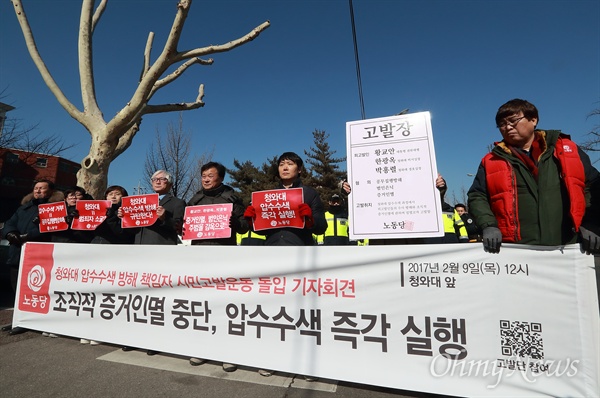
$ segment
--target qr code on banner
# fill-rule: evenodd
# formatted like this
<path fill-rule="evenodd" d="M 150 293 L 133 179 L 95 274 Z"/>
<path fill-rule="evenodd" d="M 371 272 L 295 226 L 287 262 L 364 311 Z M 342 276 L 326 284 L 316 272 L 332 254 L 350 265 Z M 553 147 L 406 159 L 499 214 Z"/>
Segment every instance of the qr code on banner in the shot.
<path fill-rule="evenodd" d="M 543 342 L 541 334 L 543 326 L 539 323 L 502 320 L 500 322 L 501 345 L 502 355 L 508 356 L 525 357 L 539 360 L 544 359 L 543 346 Z"/>

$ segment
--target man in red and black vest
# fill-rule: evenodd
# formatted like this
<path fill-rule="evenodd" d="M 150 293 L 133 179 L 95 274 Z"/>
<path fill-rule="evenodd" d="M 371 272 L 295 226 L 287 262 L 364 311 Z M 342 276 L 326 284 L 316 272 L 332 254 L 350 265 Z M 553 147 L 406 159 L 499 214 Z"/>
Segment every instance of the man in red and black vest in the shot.
<path fill-rule="evenodd" d="M 589 254 L 600 254 L 600 174 L 591 164 L 588 156 L 571 141 L 569 136 L 555 130 L 542 131 L 536 129 L 539 120 L 538 111 L 534 105 L 522 99 L 513 99 L 500 107 L 496 116 L 496 124 L 504 140 L 495 143 L 494 149 L 483 158 L 473 183 L 468 193 L 468 203 L 471 214 L 482 231 L 484 250 L 493 253 L 499 253 L 501 242 L 551 246 L 570 244 L 579 241 L 583 251 Z"/>

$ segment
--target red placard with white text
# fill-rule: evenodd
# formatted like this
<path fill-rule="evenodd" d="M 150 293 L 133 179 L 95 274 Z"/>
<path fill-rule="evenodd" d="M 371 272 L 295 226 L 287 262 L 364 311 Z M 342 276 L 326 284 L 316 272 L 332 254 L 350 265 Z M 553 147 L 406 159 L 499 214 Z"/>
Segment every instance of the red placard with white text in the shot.
<path fill-rule="evenodd" d="M 76 208 L 79 214 L 79 217 L 74 217 L 71 225 L 71 229 L 88 231 L 95 230 L 106 218 L 107 210 L 111 208 L 112 204 L 111 200 L 78 200 L 76 203 Z"/>
<path fill-rule="evenodd" d="M 149 194 L 147 195 L 139 195 L 123 197 L 121 207 L 123 214 L 121 222 L 122 228 L 128 228 L 145 227 L 153 225 L 156 221 L 158 219 L 157 210 L 159 203 L 159 194 Z"/>
<path fill-rule="evenodd" d="M 253 222 L 254 230 L 256 231 L 268 229 L 287 227 L 298 228 L 304 228 L 304 218 L 298 216 L 298 207 L 303 201 L 303 192 L 302 188 L 287 189 L 260 191 L 252 193 L 252 205 L 256 211 L 256 217 Z"/>
<path fill-rule="evenodd" d="M 38 204 L 39 224 L 40 233 L 63 231 L 68 229 L 68 225 L 64 218 L 67 214 L 65 202 L 55 202 L 57 203 Z"/>
<path fill-rule="evenodd" d="M 189 206 L 185 208 L 183 232 L 182 239 L 187 240 L 214 239 L 231 237 L 231 229 L 229 226 L 229 222 L 233 209 L 233 203 L 225 204 L 203 205 Z"/>

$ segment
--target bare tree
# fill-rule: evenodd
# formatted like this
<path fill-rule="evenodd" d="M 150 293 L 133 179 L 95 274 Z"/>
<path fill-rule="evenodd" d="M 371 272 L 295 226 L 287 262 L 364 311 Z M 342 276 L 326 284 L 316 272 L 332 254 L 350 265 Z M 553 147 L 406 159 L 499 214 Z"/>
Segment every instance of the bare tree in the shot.
<path fill-rule="evenodd" d="M 156 130 L 156 141 L 151 144 L 147 152 L 144 168 L 147 182 L 156 170 L 166 170 L 173 175 L 173 182 L 172 193 L 177 197 L 187 200 L 199 189 L 200 183 L 200 169 L 202 165 L 210 161 L 214 152 L 214 147 L 211 151 L 203 153 L 201 156 L 191 155 L 190 146 L 192 135 L 190 131 L 185 131 L 183 123 L 183 115 L 180 113 L 177 125 L 173 123 L 169 123 L 166 130 L 166 139 L 162 137 L 159 129 Z"/>
<path fill-rule="evenodd" d="M 38 125 L 24 126 L 21 120 L 7 116 L 1 125 L 0 136 L 0 148 L 16 149 L 26 152 L 55 156 L 59 156 L 64 152 L 74 147 L 76 144 L 65 144 L 64 140 L 57 134 L 44 135 L 46 134 L 36 132 Z M 5 88 L 0 91 L 0 99 L 4 99 L 7 96 Z M 10 109 L 15 109 L 11 106 Z"/>
<path fill-rule="evenodd" d="M 600 150 L 600 124 L 598 124 L 588 133 L 589 139 L 581 144 L 580 147 L 585 150 L 589 152 L 593 152 L 597 154 Z M 600 116 L 600 107 L 591 112 L 588 117 L 596 116 Z M 599 162 L 600 158 L 593 160 L 593 163 Z"/>
<path fill-rule="evenodd" d="M 45 135 L 41 133 L 36 133 L 37 125 L 28 126 L 24 126 L 21 120 L 7 117 L 4 124 L 4 128 L 0 135 L 0 147 L 16 149 L 34 154 L 44 154 L 54 156 L 59 156 L 64 152 L 74 147 L 76 144 L 66 144 L 62 138 L 56 134 Z"/>
<path fill-rule="evenodd" d="M 24 36 L 27 48 L 44 81 L 63 108 L 89 132 L 92 138 L 89 153 L 81 162 L 82 168 L 78 174 L 78 184 L 82 186 L 95 197 L 100 197 L 106 186 L 110 163 L 131 145 L 132 140 L 138 131 L 143 116 L 147 114 L 198 109 L 203 106 L 204 86 L 200 84 L 196 101 L 188 103 L 171 103 L 155 105 L 148 103 L 155 93 L 178 78 L 193 64 L 212 65 L 213 59 L 200 59 L 201 56 L 229 51 L 254 39 L 271 25 L 268 20 L 241 37 L 224 44 L 186 50 L 179 50 L 178 45 L 192 0 L 179 0 L 175 17 L 168 37 L 161 53 L 155 61 L 151 64 L 151 55 L 154 33 L 150 32 L 146 43 L 142 73 L 137 87 L 130 99 L 110 121 L 105 120 L 96 98 L 92 57 L 92 37 L 96 26 L 106 8 L 107 0 L 101 0 L 96 10 L 94 0 L 83 0 L 81 12 L 78 42 L 80 83 L 84 111 L 77 109 L 61 90 L 46 66 L 38 50 L 21 0 L 12 0 L 17 18 Z M 168 67 L 178 65 L 172 73 L 166 74 Z"/>

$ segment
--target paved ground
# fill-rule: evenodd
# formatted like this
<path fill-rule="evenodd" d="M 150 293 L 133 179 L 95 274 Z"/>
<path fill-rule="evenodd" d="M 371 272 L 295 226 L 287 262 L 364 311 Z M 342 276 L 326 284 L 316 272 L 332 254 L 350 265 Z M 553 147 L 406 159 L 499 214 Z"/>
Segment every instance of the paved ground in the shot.
<path fill-rule="evenodd" d="M 42 336 L 39 332 L 29 331 L 19 335 L 11 336 L 6 332 L 0 332 L 0 394 L 3 398 L 18 397 L 65 397 L 145 397 L 192 397 L 294 398 L 298 397 L 325 398 L 345 397 L 352 398 L 399 398 L 406 397 L 433 398 L 442 396 L 327 380 L 308 382 L 294 375 L 277 373 L 270 377 L 260 376 L 255 369 L 241 367 L 235 372 L 225 373 L 219 364 L 210 362 L 196 367 L 190 366 L 186 358 L 164 354 L 149 356 L 143 351 L 124 352 L 117 346 L 105 344 L 94 346 L 80 344 L 79 339 L 65 337 L 51 338 Z M 12 295 L 9 285 L 0 280 L 0 325 L 10 324 L 12 318 Z M 377 372 L 376 367 L 369 368 L 365 367 L 364 372 Z"/>

